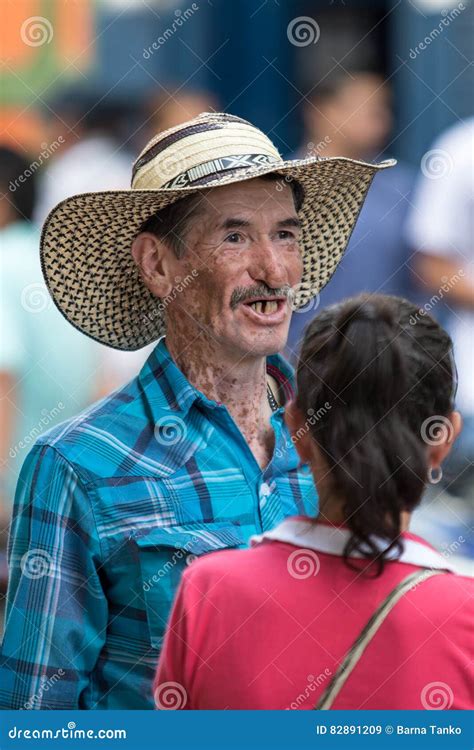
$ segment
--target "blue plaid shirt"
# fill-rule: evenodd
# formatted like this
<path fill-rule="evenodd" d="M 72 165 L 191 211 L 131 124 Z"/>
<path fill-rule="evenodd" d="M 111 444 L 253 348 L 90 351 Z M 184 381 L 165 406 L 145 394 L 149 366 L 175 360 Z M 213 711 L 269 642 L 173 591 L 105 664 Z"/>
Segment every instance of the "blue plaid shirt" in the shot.
<path fill-rule="evenodd" d="M 283 407 L 271 416 L 276 441 L 272 460 L 263 472 L 225 406 L 209 400 L 192 386 L 172 360 L 162 338 L 136 379 L 76 418 L 54 428 L 39 439 L 25 461 L 17 489 L 9 551 L 10 575 L 5 632 L 0 665 L 0 707 L 14 709 L 140 709 L 153 708 L 152 684 L 169 611 L 183 568 L 197 556 L 220 549 L 245 546 L 250 536 L 273 527 L 289 515 L 316 513 L 317 497 L 310 473 L 301 465 L 283 420 Z M 267 368 L 290 395 L 292 371 L 280 356 L 268 357 Z"/>

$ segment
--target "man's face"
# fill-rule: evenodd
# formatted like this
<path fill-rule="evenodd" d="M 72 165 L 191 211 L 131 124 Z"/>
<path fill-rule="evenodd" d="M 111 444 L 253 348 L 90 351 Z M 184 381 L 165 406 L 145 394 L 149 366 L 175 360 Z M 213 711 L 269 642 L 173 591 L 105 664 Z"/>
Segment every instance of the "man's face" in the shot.
<path fill-rule="evenodd" d="M 205 195 L 204 201 L 185 234 L 186 249 L 183 258 L 173 260 L 173 273 L 183 279 L 192 277 L 167 307 L 167 320 L 170 330 L 190 341 L 203 329 L 212 342 L 232 357 L 249 355 L 263 356 L 283 350 L 286 342 L 291 315 L 288 291 L 301 281 L 302 261 L 298 243 L 300 229 L 291 189 L 283 180 L 277 183 L 256 178 L 250 181 L 211 189 Z"/>

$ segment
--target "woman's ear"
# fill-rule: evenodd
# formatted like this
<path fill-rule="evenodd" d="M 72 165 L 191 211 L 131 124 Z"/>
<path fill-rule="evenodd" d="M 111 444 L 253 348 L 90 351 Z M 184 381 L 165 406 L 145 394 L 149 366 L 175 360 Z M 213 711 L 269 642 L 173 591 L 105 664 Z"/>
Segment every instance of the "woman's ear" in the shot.
<path fill-rule="evenodd" d="M 429 463 L 431 468 L 439 468 L 449 454 L 455 441 L 459 435 L 462 429 L 462 417 L 459 411 L 454 411 L 445 418 L 440 419 L 439 426 L 439 434 L 430 442 L 429 451 Z M 433 425 L 434 425 L 437 418 L 433 418 Z"/>
<path fill-rule="evenodd" d="M 310 432 L 310 426 L 305 418 L 303 414 L 294 401 L 291 401 L 285 408 L 285 421 L 290 432 L 292 441 L 303 463 L 310 464 L 313 457 L 313 443 Z"/>
<path fill-rule="evenodd" d="M 170 256 L 172 250 L 153 234 L 149 232 L 142 232 L 134 239 L 131 250 L 132 255 L 147 288 L 156 296 L 162 299 L 167 297 L 171 293 L 173 286 L 173 260 Z"/>

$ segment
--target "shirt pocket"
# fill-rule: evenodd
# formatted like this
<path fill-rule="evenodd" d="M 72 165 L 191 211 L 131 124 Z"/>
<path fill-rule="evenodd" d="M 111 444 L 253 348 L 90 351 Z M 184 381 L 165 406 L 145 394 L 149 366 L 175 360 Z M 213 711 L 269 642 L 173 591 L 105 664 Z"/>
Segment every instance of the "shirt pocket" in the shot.
<path fill-rule="evenodd" d="M 157 649 L 161 648 L 168 619 L 173 601 L 182 573 L 186 566 L 200 556 L 214 551 L 246 546 L 246 540 L 239 526 L 226 523 L 214 524 L 197 527 L 169 526 L 156 528 L 141 534 L 136 534 L 134 540 L 138 547 L 138 552 L 142 582 L 143 601 L 147 619 L 151 646 Z"/>

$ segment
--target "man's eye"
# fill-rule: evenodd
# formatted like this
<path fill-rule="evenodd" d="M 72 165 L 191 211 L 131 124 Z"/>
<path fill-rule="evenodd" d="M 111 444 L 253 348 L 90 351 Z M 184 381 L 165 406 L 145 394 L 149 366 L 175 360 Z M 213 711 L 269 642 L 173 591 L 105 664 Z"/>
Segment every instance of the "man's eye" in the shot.
<path fill-rule="evenodd" d="M 279 230 L 278 235 L 279 239 L 286 240 L 288 240 L 295 239 L 295 235 L 293 232 L 286 230 Z"/>
<path fill-rule="evenodd" d="M 237 243 L 241 241 L 244 237 L 239 233 L 232 233 L 225 238 L 225 242 Z"/>

